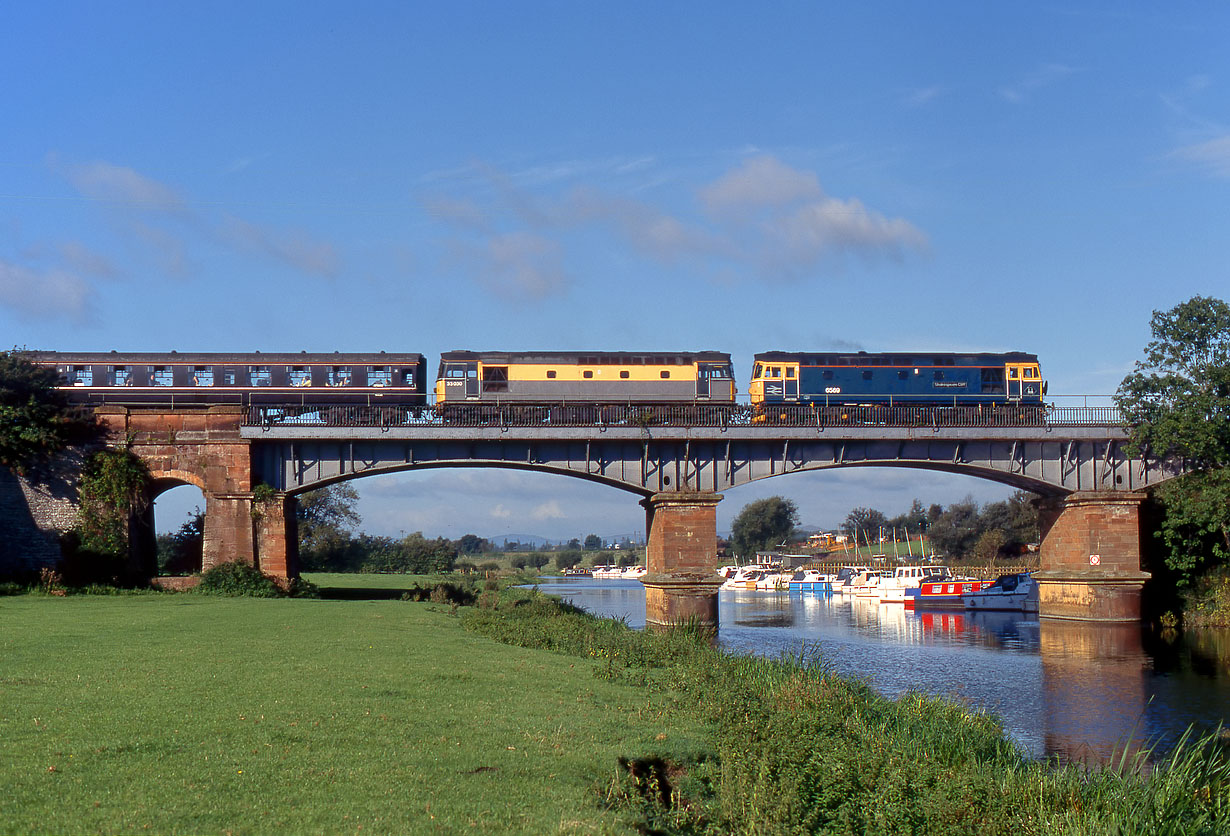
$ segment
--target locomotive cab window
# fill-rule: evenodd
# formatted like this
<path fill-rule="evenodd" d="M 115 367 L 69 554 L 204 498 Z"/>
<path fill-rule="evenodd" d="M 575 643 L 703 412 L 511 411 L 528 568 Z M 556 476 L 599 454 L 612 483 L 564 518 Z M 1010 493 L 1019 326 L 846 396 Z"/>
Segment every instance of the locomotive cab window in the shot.
<path fill-rule="evenodd" d="M 795 378 L 796 370 L 794 367 L 786 367 L 786 376 L 789 380 Z"/>
<path fill-rule="evenodd" d="M 368 382 L 369 386 L 382 388 L 392 386 L 392 374 L 389 368 L 385 366 L 372 366 L 367 369 L 368 375 Z"/>
<path fill-rule="evenodd" d="M 174 385 L 174 375 L 173 368 L 169 366 L 157 366 L 153 368 L 152 377 L 152 382 L 153 386 L 170 387 Z"/>
<path fill-rule="evenodd" d="M 249 368 L 249 381 L 251 386 L 256 387 L 268 387 L 272 385 L 272 381 L 270 368 L 266 366 L 253 366 Z"/>
<path fill-rule="evenodd" d="M 215 381 L 213 367 L 205 366 L 193 366 L 192 382 L 194 386 L 209 387 L 214 386 Z"/>
<path fill-rule="evenodd" d="M 445 377 L 449 379 L 464 379 L 466 376 L 464 365 L 458 364 L 449 364 L 445 370 Z"/>

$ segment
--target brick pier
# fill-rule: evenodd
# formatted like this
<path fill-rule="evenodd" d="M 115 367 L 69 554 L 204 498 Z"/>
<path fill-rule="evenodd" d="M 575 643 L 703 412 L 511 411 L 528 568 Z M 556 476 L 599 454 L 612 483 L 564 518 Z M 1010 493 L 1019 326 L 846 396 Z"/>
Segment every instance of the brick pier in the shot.
<path fill-rule="evenodd" d="M 665 627 L 691 622 L 714 628 L 718 625 L 718 590 L 724 580 L 716 574 L 717 562 L 716 509 L 722 494 L 691 492 L 665 492 L 652 495 L 641 502 L 646 509 L 648 539 L 647 554 L 647 574 L 642 580 L 646 593 L 646 621 L 648 626 Z"/>
<path fill-rule="evenodd" d="M 209 408 L 162 411 L 101 407 L 96 412 L 112 440 L 123 441 L 146 463 L 152 478 L 152 495 L 181 484 L 193 484 L 202 490 L 205 501 L 202 569 L 208 569 L 223 562 L 240 561 L 260 568 L 265 574 L 282 579 L 298 576 L 294 499 L 278 492 L 261 500 L 254 492 L 251 442 L 241 437 L 240 426 L 245 413 L 241 407 L 217 406 Z M 136 548 L 147 551 L 154 545 L 149 520 L 134 520 L 133 541 Z M 152 559 L 152 555 L 141 555 L 142 563 Z"/>
<path fill-rule="evenodd" d="M 1141 589 L 1151 575 L 1141 570 L 1141 532 L 1140 509 L 1145 493 L 1114 492 L 1077 492 L 1063 498 L 1037 500 L 1042 538 L 1040 553 L 1042 570 L 1034 575 L 1039 584 L 1039 613 L 1044 617 L 1090 621 L 1117 622 L 1139 621 Z"/>

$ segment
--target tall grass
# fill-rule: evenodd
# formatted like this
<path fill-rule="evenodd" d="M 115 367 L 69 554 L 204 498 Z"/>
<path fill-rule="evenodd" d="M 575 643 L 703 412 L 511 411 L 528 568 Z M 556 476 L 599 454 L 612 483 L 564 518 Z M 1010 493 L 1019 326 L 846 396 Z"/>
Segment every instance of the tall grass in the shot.
<path fill-rule="evenodd" d="M 618 622 L 594 618 L 551 599 L 524 591 L 507 596 L 499 609 L 471 613 L 463 622 L 471 629 L 506 642 L 597 659 L 596 674 L 671 694 L 679 709 L 692 714 L 710 729 L 709 747 L 687 763 L 624 764 L 606 794 L 611 803 L 637 810 L 646 832 L 764 834 L 995 834 L 1230 833 L 1230 752 L 1216 737 L 1184 741 L 1166 757 L 1151 761 L 1143 754 L 1098 771 L 1033 762 L 1013 746 L 994 717 L 915 692 L 890 701 L 863 683 L 837 676 L 814 651 L 781 660 L 723 654 L 699 632 L 637 632 Z"/>

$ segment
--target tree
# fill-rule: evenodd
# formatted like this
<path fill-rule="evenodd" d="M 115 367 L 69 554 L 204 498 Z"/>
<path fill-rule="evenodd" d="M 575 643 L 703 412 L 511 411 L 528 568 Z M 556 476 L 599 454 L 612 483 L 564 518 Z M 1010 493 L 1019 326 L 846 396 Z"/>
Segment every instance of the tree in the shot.
<path fill-rule="evenodd" d="M 564 548 L 572 550 L 578 550 L 582 548 L 581 541 L 577 538 L 571 538 L 564 547 Z"/>
<path fill-rule="evenodd" d="M 748 503 L 733 521 L 731 532 L 731 544 L 737 554 L 746 556 L 787 540 L 798 523 L 798 510 L 794 502 L 778 495 Z"/>
<path fill-rule="evenodd" d="M 1154 494 L 1163 511 L 1159 534 L 1167 549 L 1166 564 L 1175 573 L 1178 586 L 1184 586 L 1206 571 L 1230 561 L 1230 305 L 1218 299 L 1197 296 L 1165 312 L 1154 311 L 1151 322 L 1152 339 L 1145 349 L 1145 359 L 1137 362 L 1134 371 L 1122 381 L 1114 399 L 1132 433 L 1131 452 L 1182 457 L 1189 473 L 1160 485 Z"/>
<path fill-rule="evenodd" d="M 202 567 L 202 553 L 204 522 L 204 512 L 197 506 L 175 534 L 164 534 L 157 537 L 157 560 L 160 573 L 170 575 L 181 575 L 200 571 Z"/>
<path fill-rule="evenodd" d="M 467 534 L 456 540 L 456 548 L 462 554 L 473 554 L 490 551 L 491 547 L 488 541 L 473 534 Z"/>
<path fill-rule="evenodd" d="M 582 553 L 578 551 L 568 550 L 557 553 L 555 559 L 556 566 L 561 572 L 572 568 L 576 566 L 582 561 L 583 557 Z"/>
<path fill-rule="evenodd" d="M 969 496 L 963 500 L 953 504 L 932 522 L 928 535 L 934 548 L 953 558 L 964 558 L 970 554 L 982 533 L 979 524 L 979 511 L 977 503 Z"/>
<path fill-rule="evenodd" d="M 590 534 L 585 538 L 583 546 L 585 550 L 597 550 L 602 548 L 602 540 L 597 534 Z"/>
<path fill-rule="evenodd" d="M 31 467 L 63 449 L 86 433 L 91 424 L 69 407 L 64 397 L 56 388 L 60 378 L 54 368 L 34 365 L 21 350 L 0 352 L 0 465 L 24 475 Z"/>
<path fill-rule="evenodd" d="M 356 509 L 359 495 L 349 483 L 335 483 L 324 488 L 308 491 L 298 497 L 296 509 L 301 560 L 305 568 L 314 569 L 332 568 L 341 570 L 342 556 L 351 543 L 353 528 L 362 521 Z"/>
<path fill-rule="evenodd" d="M 857 538 L 869 539 L 878 538 L 880 528 L 887 525 L 888 521 L 883 513 L 875 509 L 860 508 L 855 508 L 848 514 L 841 527 L 843 532 L 857 544 Z"/>

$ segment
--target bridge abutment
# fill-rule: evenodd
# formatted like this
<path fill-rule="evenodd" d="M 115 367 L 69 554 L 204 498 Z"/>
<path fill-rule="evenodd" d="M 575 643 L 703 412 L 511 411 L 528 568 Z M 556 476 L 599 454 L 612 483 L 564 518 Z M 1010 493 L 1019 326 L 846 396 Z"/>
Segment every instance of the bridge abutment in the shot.
<path fill-rule="evenodd" d="M 1141 590 L 1151 574 L 1141 571 L 1141 531 L 1140 506 L 1146 497 L 1143 493 L 1115 491 L 1083 491 L 1061 498 L 1046 498 L 1038 501 L 1041 535 L 1041 570 L 1033 575 L 1039 584 L 1039 612 L 1042 617 L 1105 622 L 1137 622 L 1141 616 Z"/>
<path fill-rule="evenodd" d="M 241 427 L 247 412 L 239 406 L 216 406 L 207 408 L 160 410 L 130 410 L 120 407 L 101 407 L 96 411 L 112 440 L 122 440 L 147 466 L 154 481 L 163 484 L 193 484 L 201 489 L 206 504 L 202 548 L 202 571 L 226 562 L 242 562 L 260 568 L 265 574 L 284 579 L 297 576 L 297 533 L 294 514 L 294 499 L 281 492 L 259 500 L 254 490 L 252 442 L 242 437 Z M 152 517 L 134 521 L 130 542 L 134 550 L 153 552 Z"/>
<path fill-rule="evenodd" d="M 718 623 L 718 591 L 723 581 L 716 573 L 717 563 L 716 508 L 722 498 L 721 494 L 697 492 L 666 492 L 654 494 L 641 502 L 646 509 L 648 541 L 647 550 L 647 574 L 642 580 L 646 593 L 646 624 L 653 627 L 666 627 L 689 623 L 716 628 Z"/>

